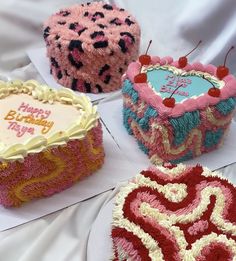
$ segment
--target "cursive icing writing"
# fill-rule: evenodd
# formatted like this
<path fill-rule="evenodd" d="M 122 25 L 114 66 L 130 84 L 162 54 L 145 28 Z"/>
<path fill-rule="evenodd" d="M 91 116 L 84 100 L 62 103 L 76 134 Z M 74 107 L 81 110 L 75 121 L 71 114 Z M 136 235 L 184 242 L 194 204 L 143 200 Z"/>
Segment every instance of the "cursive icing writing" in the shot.
<path fill-rule="evenodd" d="M 48 133 L 52 127 L 54 123 L 53 121 L 49 121 L 42 117 L 40 118 L 34 116 L 33 114 L 23 115 L 20 113 L 14 110 L 10 110 L 4 118 L 4 120 L 12 121 L 17 122 L 26 123 L 35 125 L 42 126 L 42 128 L 41 133 L 44 134 Z"/>
<path fill-rule="evenodd" d="M 35 134 L 34 133 L 34 129 L 33 127 L 29 127 L 23 126 L 19 124 L 16 122 L 9 121 L 9 124 L 8 129 L 11 130 L 15 131 L 16 132 L 16 136 L 19 137 L 21 137 L 27 133 L 29 133 L 31 135 Z"/>
<path fill-rule="evenodd" d="M 35 117 L 40 118 L 38 117 L 43 118 L 48 118 L 51 113 L 51 111 L 49 110 L 45 110 L 33 107 L 34 106 L 30 106 L 30 104 L 22 102 L 20 106 L 18 107 L 18 111 L 20 111 L 28 113 L 34 116 Z"/>
<path fill-rule="evenodd" d="M 167 76 L 166 74 L 165 80 L 167 81 L 166 84 L 163 84 L 160 89 L 160 92 L 171 93 L 175 92 L 173 93 L 176 95 L 184 96 L 188 97 L 189 95 L 190 94 L 186 91 L 178 90 L 175 91 L 176 88 L 180 86 L 182 87 L 180 88 L 185 88 L 190 84 L 192 83 L 191 79 L 184 77 L 186 78 L 181 78 L 178 76 L 172 74 L 168 74 Z"/>

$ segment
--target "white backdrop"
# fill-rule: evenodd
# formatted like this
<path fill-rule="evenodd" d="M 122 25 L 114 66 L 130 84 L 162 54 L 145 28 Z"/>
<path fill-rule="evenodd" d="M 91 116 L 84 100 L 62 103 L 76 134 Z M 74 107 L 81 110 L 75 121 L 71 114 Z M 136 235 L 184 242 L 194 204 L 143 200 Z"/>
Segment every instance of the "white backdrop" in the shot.
<path fill-rule="evenodd" d="M 116 0 L 109 1 L 127 9 L 135 15 L 141 26 L 142 32 L 142 38 L 141 49 L 144 50 L 149 40 L 153 39 L 153 44 L 150 50 L 151 54 L 162 56 L 170 55 L 177 58 L 187 53 L 199 40 L 203 40 L 202 46 L 190 57 L 190 61 L 199 60 L 203 62 L 212 62 L 217 65 L 223 62 L 224 56 L 230 46 L 236 43 L 236 0 L 203 0 L 199 1 L 191 0 L 184 0 L 180 1 L 172 0 Z M 0 260 L 9 261 L 48 261 L 55 260 L 60 261 L 87 260 L 87 251 L 91 251 L 88 256 L 96 258 L 96 253 L 93 253 L 92 248 L 87 246 L 90 230 L 101 209 L 114 195 L 113 191 L 108 191 L 91 199 L 19 227 L 0 233 Z M 0 3 L 0 74 L 8 77 L 26 79 L 35 78 L 40 81 L 42 80 L 26 55 L 26 50 L 33 47 L 39 47 L 44 45 L 42 37 L 42 23 L 48 16 L 60 8 L 71 4 L 86 1 L 64 0 L 7 0 Z M 233 72 L 236 73 L 236 50 L 230 56 L 228 64 Z M 228 177 L 232 177 L 236 167 L 231 165 L 224 170 L 224 174 Z M 102 241 L 104 235 L 99 231 Z"/>

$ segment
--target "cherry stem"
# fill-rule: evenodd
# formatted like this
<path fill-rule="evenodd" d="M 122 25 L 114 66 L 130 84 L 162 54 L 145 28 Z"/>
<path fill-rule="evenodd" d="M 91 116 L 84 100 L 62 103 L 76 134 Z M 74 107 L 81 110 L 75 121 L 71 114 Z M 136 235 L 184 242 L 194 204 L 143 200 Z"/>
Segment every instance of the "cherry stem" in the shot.
<path fill-rule="evenodd" d="M 202 76 L 203 78 L 204 79 L 210 83 L 213 87 L 214 88 L 216 88 L 214 84 L 209 80 L 207 78 L 206 79 L 204 75 Z"/>
<path fill-rule="evenodd" d="M 231 46 L 231 47 L 228 51 L 225 57 L 224 62 L 224 66 L 225 66 L 228 55 L 233 48 L 234 50 L 234 46 Z"/>
<path fill-rule="evenodd" d="M 150 40 L 148 46 L 146 50 L 145 55 L 147 54 L 149 49 L 152 42 L 152 40 Z"/>
<path fill-rule="evenodd" d="M 196 46 L 193 48 L 195 49 L 193 49 L 188 53 L 184 56 L 187 57 L 189 55 L 198 48 L 198 47 L 202 42 L 202 40 L 200 40 Z"/>
<path fill-rule="evenodd" d="M 172 93 L 169 97 L 170 99 L 180 87 L 184 85 L 181 83 Z M 178 86 L 178 80 L 179 82 L 180 76 L 177 80 L 176 86 L 177 84 Z"/>

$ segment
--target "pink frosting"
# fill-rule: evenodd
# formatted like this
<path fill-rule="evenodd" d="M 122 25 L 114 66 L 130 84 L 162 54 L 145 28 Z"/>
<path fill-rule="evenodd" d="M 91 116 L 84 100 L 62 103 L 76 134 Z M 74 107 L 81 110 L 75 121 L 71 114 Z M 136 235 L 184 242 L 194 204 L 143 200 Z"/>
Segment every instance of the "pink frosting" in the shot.
<path fill-rule="evenodd" d="M 184 113 L 193 111 L 198 109 L 202 109 L 210 105 L 214 105 L 221 101 L 231 97 L 236 97 L 236 80 L 233 75 L 229 75 L 223 78 L 224 83 L 225 85 L 221 89 L 221 93 L 220 97 L 212 97 L 206 93 L 202 96 L 198 96 L 196 99 L 190 98 L 186 100 L 181 103 L 177 103 L 173 108 L 169 108 L 165 106 L 162 102 L 163 100 L 161 96 L 156 95 L 156 93 L 149 87 L 147 83 L 134 83 L 134 76 L 140 73 L 140 63 L 137 61 L 130 64 L 126 73 L 126 77 L 135 84 L 132 86 L 139 94 L 140 98 L 149 104 L 158 111 L 159 115 L 163 117 L 176 117 L 180 116 Z M 210 64 L 206 65 L 197 62 L 192 64 L 193 65 L 188 64 L 183 70 L 187 72 L 193 70 L 201 72 L 205 72 L 210 74 L 216 77 L 216 67 Z M 151 59 L 151 65 L 164 65 L 168 64 L 177 68 L 179 68 L 178 61 L 174 61 L 171 57 L 160 58 L 154 55 Z"/>
<path fill-rule="evenodd" d="M 77 4 L 64 9 L 57 13 L 50 16 L 44 24 L 45 36 L 44 34 L 47 50 L 47 55 L 50 61 L 50 66 L 51 72 L 56 81 L 62 85 L 77 91 L 97 93 L 98 92 L 108 92 L 120 89 L 122 84 L 121 77 L 126 70 L 129 63 L 137 58 L 139 50 L 140 36 L 140 28 L 134 17 L 128 12 L 113 5 L 109 5 L 112 10 L 103 7 L 107 5 L 103 2 L 94 1 L 90 4 Z M 103 68 L 109 67 L 109 75 L 103 75 Z M 105 72 L 108 73 L 108 68 Z"/>
<path fill-rule="evenodd" d="M 20 206 L 25 201 L 31 200 L 35 198 L 50 196 L 71 187 L 74 183 L 91 174 L 101 167 L 104 161 L 104 151 L 102 145 L 102 130 L 100 123 L 89 131 L 84 139 L 70 141 L 64 146 L 53 147 L 48 150 L 53 156 L 54 160 L 47 158 L 43 152 L 30 154 L 21 162 L 17 161 L 9 162 L 6 168 L 0 168 L 0 178 L 1 182 L 0 187 L 0 203 L 5 207 L 11 207 Z M 25 185 L 20 190 L 22 196 L 23 194 L 25 199 L 24 201 L 16 194 L 16 190 L 23 184 Z M 57 164 L 63 165 L 62 170 Z"/>

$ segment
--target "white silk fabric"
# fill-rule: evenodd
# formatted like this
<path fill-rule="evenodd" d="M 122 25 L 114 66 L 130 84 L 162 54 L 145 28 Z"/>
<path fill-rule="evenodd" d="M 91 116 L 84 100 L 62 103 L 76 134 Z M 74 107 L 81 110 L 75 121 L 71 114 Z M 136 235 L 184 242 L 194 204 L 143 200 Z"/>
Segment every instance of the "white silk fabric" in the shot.
<path fill-rule="evenodd" d="M 223 63 L 225 53 L 231 45 L 236 45 L 236 0 L 206 0 L 202 1 L 188 0 L 177 1 L 173 0 L 115 0 L 110 2 L 127 9 L 135 15 L 141 26 L 142 34 L 141 51 L 144 51 L 149 40 L 153 39 L 153 44 L 150 49 L 150 54 L 161 56 L 173 56 L 176 60 L 192 49 L 199 40 L 203 41 L 201 47 L 189 57 L 190 62 L 197 61 L 218 65 Z M 103 249 L 99 252 L 93 251 L 93 247 L 86 245 L 94 240 L 88 240 L 90 236 L 90 230 L 100 211 L 115 195 L 112 191 L 108 191 L 70 207 L 13 229 L 8 230 L 0 233 L 0 260 L 9 261 L 49 261 L 53 260 L 62 261 L 86 261 L 88 256 L 93 260 L 100 260 Z M 26 49 L 43 46 L 42 29 L 43 21 L 51 14 L 63 6 L 86 1 L 66 0 L 9 0 L 0 2 L 0 75 L 2 79 L 13 78 L 20 78 L 24 80 L 34 78 L 42 82 L 42 80 L 26 55 Z M 236 50 L 231 53 L 227 64 L 233 73 L 236 73 Z M 235 181 L 234 173 L 236 169 L 236 164 L 224 168 L 224 175 Z M 101 230 L 98 230 L 100 240 L 106 240 Z M 105 218 L 102 222 L 108 222 Z"/>

